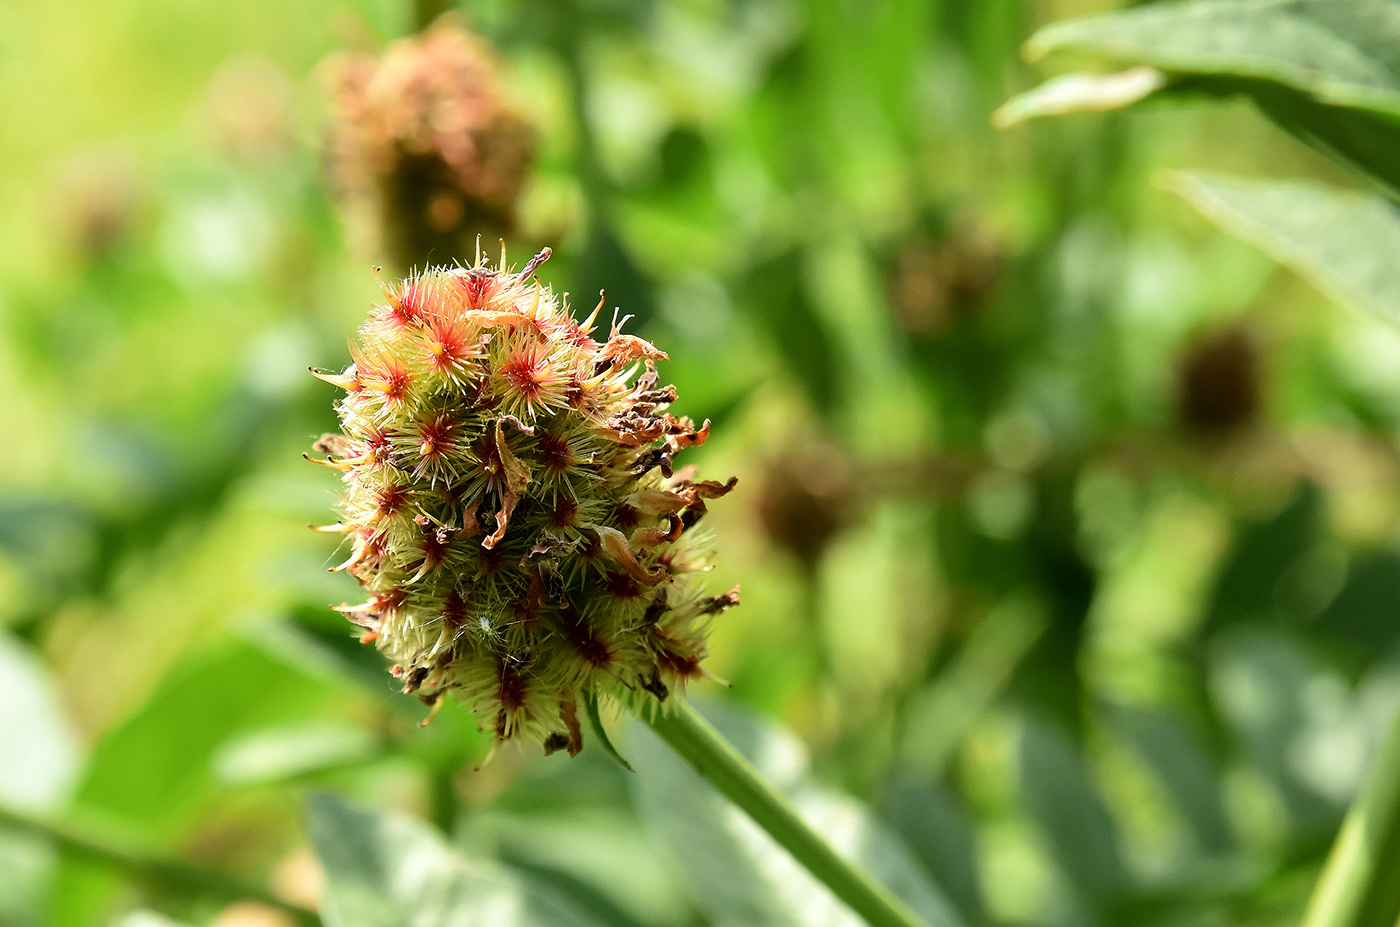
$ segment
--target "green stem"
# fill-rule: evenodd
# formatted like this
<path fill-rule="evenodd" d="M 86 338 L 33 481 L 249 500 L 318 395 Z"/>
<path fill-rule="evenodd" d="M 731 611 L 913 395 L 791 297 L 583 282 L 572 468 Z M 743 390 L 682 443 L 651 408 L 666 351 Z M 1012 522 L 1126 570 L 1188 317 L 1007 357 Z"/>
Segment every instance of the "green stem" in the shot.
<path fill-rule="evenodd" d="M 1302 927 L 1395 927 L 1400 917 L 1400 707 L 1366 784 L 1345 819 L 1314 892 Z"/>
<path fill-rule="evenodd" d="M 285 912 L 306 927 L 320 927 L 320 917 L 312 910 L 283 901 L 261 887 L 247 883 L 229 874 L 172 860 L 149 856 L 105 841 L 67 826 L 0 806 L 0 827 L 45 838 L 65 852 L 126 873 L 136 881 L 186 897 L 206 897 L 228 902 L 252 900 Z"/>
<path fill-rule="evenodd" d="M 654 712 L 646 719 L 656 733 L 697 771 L 712 786 L 750 816 L 815 877 L 873 927 L 924 927 L 923 922 L 900 900 L 839 854 L 803 821 L 789 803 L 714 728 L 683 701 L 663 712 Z"/>

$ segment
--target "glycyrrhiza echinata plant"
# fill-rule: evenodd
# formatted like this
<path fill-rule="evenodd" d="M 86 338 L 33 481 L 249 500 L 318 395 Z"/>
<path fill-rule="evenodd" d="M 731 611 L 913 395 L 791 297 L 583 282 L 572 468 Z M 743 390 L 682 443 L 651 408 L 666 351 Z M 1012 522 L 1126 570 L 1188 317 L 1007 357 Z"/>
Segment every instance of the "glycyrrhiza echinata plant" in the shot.
<path fill-rule="evenodd" d="M 348 556 L 341 565 L 364 586 L 368 599 L 339 609 L 391 660 L 405 691 L 435 705 L 449 693 L 464 701 L 500 741 L 520 739 L 576 754 L 582 745 L 579 706 L 599 697 L 656 702 L 701 674 L 710 617 L 738 602 L 738 591 L 706 597 L 698 580 L 710 557 L 710 537 L 700 523 L 708 501 L 728 493 L 736 482 L 696 481 L 691 469 L 673 470 L 676 452 L 705 441 L 710 429 L 666 412 L 677 393 L 659 382 L 654 363 L 667 355 L 615 323 L 605 338 L 594 338 L 601 303 L 583 323 L 532 275 L 548 249 L 516 273 L 487 265 L 430 269 L 384 290 L 385 300 L 360 328 L 347 370 L 316 375 L 346 391 L 337 408 L 344 433 L 326 435 L 315 445 L 345 480 L 339 522 L 327 529 L 345 533 Z"/>
<path fill-rule="evenodd" d="M 706 631 L 712 616 L 738 603 L 738 590 L 705 596 L 699 580 L 708 563 L 711 542 L 701 521 L 708 501 L 730 493 L 736 482 L 698 481 L 691 469 L 673 469 L 677 452 L 705 442 L 710 428 L 668 413 L 676 390 L 660 384 L 654 363 L 667 355 L 614 321 L 605 338 L 594 338 L 602 301 L 582 323 L 532 273 L 549 254 L 547 248 L 516 273 L 501 264 L 430 269 L 391 287 L 360 329 L 348 369 L 316 375 L 346 391 L 337 408 L 343 429 L 316 442 L 325 464 L 344 473 L 340 520 L 325 530 L 345 534 L 346 558 L 339 566 L 361 582 L 368 600 L 338 609 L 393 661 L 392 674 L 436 710 L 450 693 L 465 701 L 498 741 L 520 740 L 575 754 L 583 747 L 579 707 L 597 724 L 599 698 L 615 699 L 634 711 L 716 788 L 746 812 L 833 892 L 876 927 L 913 927 L 920 923 L 905 905 L 832 850 L 772 787 L 675 692 L 705 673 Z"/>

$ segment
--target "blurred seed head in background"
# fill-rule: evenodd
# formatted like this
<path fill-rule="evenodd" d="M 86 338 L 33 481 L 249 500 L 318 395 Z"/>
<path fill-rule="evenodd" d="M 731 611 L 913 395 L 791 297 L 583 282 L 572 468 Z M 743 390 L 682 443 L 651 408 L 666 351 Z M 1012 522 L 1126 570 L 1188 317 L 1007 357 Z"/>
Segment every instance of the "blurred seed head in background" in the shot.
<path fill-rule="evenodd" d="M 518 200 L 535 155 L 535 132 L 525 117 L 512 105 L 500 77 L 498 56 L 486 41 L 466 30 L 459 16 L 445 14 L 420 34 L 393 41 L 380 58 L 351 52 L 334 55 L 324 63 L 324 74 L 331 93 L 331 116 L 325 145 L 330 188 L 346 219 L 355 249 L 374 260 L 389 260 L 402 270 L 468 253 L 477 234 L 489 242 L 512 233 Z"/>

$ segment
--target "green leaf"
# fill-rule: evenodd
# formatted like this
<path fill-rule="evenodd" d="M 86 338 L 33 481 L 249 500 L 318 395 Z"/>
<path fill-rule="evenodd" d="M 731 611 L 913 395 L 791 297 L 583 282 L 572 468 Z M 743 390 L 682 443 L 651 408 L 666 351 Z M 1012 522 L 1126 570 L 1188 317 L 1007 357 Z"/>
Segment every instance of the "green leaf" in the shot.
<path fill-rule="evenodd" d="M 376 738 L 364 729 L 341 723 L 325 722 L 307 722 L 292 725 L 263 728 L 235 735 L 221 745 L 211 760 L 216 778 L 227 785 L 249 785 L 281 781 L 363 761 L 380 752 Z"/>
<path fill-rule="evenodd" d="M 614 760 L 630 773 L 635 771 L 628 761 L 620 754 L 611 741 L 602 722 L 598 701 L 596 693 L 590 691 L 584 697 L 585 710 L 594 734 L 603 750 Z"/>
<path fill-rule="evenodd" d="M 328 689 L 286 665 L 274 661 L 246 644 L 233 644 L 195 658 L 173 671 L 142 710 L 105 737 L 95 748 L 77 798 L 80 804 L 112 814 L 129 824 L 164 836 L 184 825 L 183 816 L 199 806 L 213 786 L 211 759 L 219 746 L 237 732 L 305 716 L 327 696 Z"/>
<path fill-rule="evenodd" d="M 307 807 L 309 836 L 327 876 L 322 915 L 326 927 L 429 927 L 482 924 L 497 927 L 602 927 L 601 923 L 577 909 L 552 890 L 487 861 L 464 858 L 424 823 L 365 810 L 331 794 L 311 795 Z"/>
<path fill-rule="evenodd" d="M 998 128 L 1008 128 L 1033 118 L 1074 113 L 1111 111 L 1131 106 L 1160 90 L 1167 84 L 1167 78 L 1161 71 L 1148 67 L 1135 67 L 1119 72 L 1107 74 L 1077 72 L 1056 77 L 1031 90 L 1015 96 L 993 113 L 992 122 Z"/>
<path fill-rule="evenodd" d="M 1221 857 L 1235 851 L 1236 843 L 1220 785 L 1221 773 L 1202 740 L 1179 714 L 1162 709 L 1123 705 L 1106 706 L 1105 716 L 1115 733 L 1127 743 L 1166 789 L 1191 832 L 1197 850 L 1203 855 Z"/>
<path fill-rule="evenodd" d="M 1400 198 L 1400 163 L 1393 155 L 1400 146 L 1400 121 L 1388 113 L 1326 104 L 1306 93 L 1271 81 L 1224 75 L 1168 77 L 1156 69 L 1139 67 L 1112 74 L 1074 73 L 1055 78 L 1008 101 L 992 115 L 995 126 L 1006 129 L 1032 118 L 1120 109 L 1142 103 L 1242 96 L 1252 101 L 1271 121 L 1321 153 L 1378 181 L 1391 196 Z"/>
<path fill-rule="evenodd" d="M 719 927 L 856 927 L 865 923 L 838 901 L 752 821 L 702 780 L 685 761 L 641 723 L 632 727 L 635 795 L 641 812 L 687 870 L 697 901 Z M 805 820 L 840 852 L 851 857 L 934 927 L 954 927 L 962 922 L 941 890 L 928 879 L 909 849 L 858 802 L 817 785 L 808 774 L 806 751 L 792 733 L 723 705 L 704 705 L 704 716 L 791 801 Z"/>
<path fill-rule="evenodd" d="M 1255 246 L 1294 270 L 1335 301 L 1373 315 L 1392 324 L 1400 324 L 1400 264 L 1394 257 L 1400 253 L 1400 211 L 1380 197 L 1348 192 L 1307 181 L 1258 181 L 1204 174 L 1173 173 L 1165 183 L 1211 221 Z"/>
<path fill-rule="evenodd" d="M 1246 96 L 1282 128 L 1325 154 L 1381 181 L 1392 195 L 1400 196 L 1400 165 L 1392 155 L 1400 143 L 1400 57 L 1395 52 L 1400 34 L 1400 2 L 1317 2 L 1165 4 L 1049 26 L 1032 39 L 1027 48 L 1033 56 L 1060 48 L 1089 53 L 1139 65 L 1118 74 L 1069 74 L 1054 79 L 1005 103 L 992 118 L 1002 128 L 1033 117 L 1124 108 L 1142 101 L 1201 96 L 1215 97 Z"/>
<path fill-rule="evenodd" d="M 884 787 L 879 804 L 881 815 L 899 834 L 967 920 L 971 923 L 980 923 L 986 920 L 977 842 L 973 827 L 958 796 L 937 782 L 922 782 L 911 776 L 896 773 Z"/>
<path fill-rule="evenodd" d="M 1118 845 L 1115 825 L 1094 781 L 1069 736 L 1047 722 L 1026 718 L 1020 744 L 1020 783 L 1030 817 L 1037 823 L 1053 853 L 1057 865 L 1086 907 L 1103 911 L 1121 899 L 1131 887 Z"/>
<path fill-rule="evenodd" d="M 1048 26 L 1031 38 L 1026 51 L 1031 58 L 1062 50 L 1094 54 L 1118 61 L 1150 65 L 1172 73 L 1225 74 L 1276 81 L 1303 90 L 1325 102 L 1378 110 L 1400 115 L 1400 3 L 1393 0 L 1208 0 L 1194 3 L 1157 4 Z"/>

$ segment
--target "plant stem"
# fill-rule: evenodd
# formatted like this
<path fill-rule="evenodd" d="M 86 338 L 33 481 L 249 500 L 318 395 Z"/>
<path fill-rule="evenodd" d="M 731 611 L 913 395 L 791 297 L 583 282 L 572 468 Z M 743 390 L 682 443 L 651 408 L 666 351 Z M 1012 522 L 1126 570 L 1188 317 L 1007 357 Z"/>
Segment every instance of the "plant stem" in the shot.
<path fill-rule="evenodd" d="M 866 873 L 836 853 L 823 838 L 811 829 L 772 785 L 687 703 L 679 700 L 665 712 L 652 712 L 645 720 L 668 745 L 687 761 L 707 782 L 745 812 L 797 860 L 872 927 L 924 927 L 923 923 L 903 902 L 873 880 Z"/>
<path fill-rule="evenodd" d="M 147 855 L 108 842 L 70 827 L 0 806 L 0 828 L 22 832 L 47 839 L 64 851 L 125 873 L 137 881 L 183 896 L 207 897 L 229 902 L 251 900 L 283 911 L 306 927 L 319 927 L 320 919 L 315 911 L 280 900 L 266 890 L 229 874 L 172 860 Z"/>
<path fill-rule="evenodd" d="M 1395 927 L 1400 916 L 1400 706 L 1397 706 L 1390 730 L 1366 784 L 1345 818 L 1311 899 L 1302 927 Z"/>

